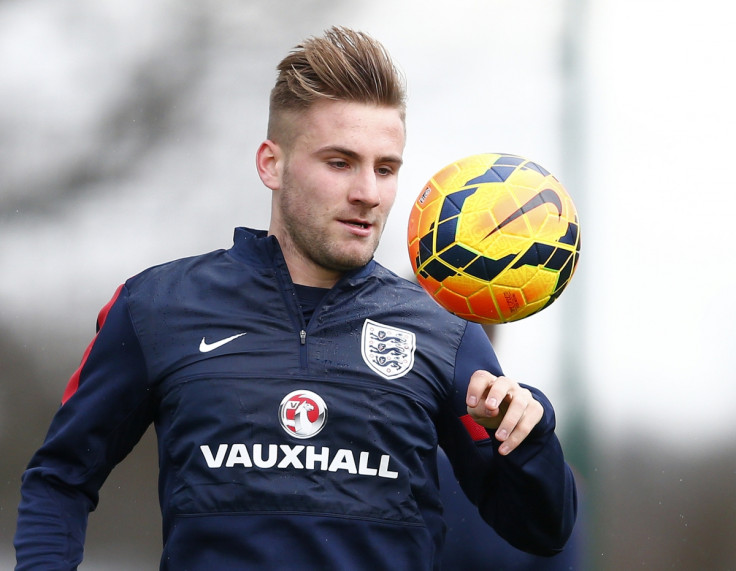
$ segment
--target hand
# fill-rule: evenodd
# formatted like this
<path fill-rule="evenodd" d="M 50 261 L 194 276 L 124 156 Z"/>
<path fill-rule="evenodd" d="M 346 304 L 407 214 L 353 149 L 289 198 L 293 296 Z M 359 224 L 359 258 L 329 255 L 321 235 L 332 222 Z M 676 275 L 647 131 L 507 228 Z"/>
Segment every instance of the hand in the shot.
<path fill-rule="evenodd" d="M 499 449 L 499 454 L 506 455 L 512 451 L 524 440 L 543 417 L 543 407 L 533 396 L 529 390 L 522 387 L 515 381 L 503 376 L 497 377 L 486 371 L 478 370 L 471 377 L 466 398 L 467 411 L 476 422 L 488 429 L 495 429 L 495 438 L 502 443 Z"/>

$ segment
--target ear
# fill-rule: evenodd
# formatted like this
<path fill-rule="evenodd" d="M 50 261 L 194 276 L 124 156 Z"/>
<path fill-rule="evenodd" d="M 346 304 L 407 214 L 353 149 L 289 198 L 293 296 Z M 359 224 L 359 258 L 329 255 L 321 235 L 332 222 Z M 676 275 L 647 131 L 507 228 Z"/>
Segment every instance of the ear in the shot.
<path fill-rule="evenodd" d="M 259 176 L 266 187 L 272 190 L 278 190 L 281 185 L 282 170 L 284 155 L 280 146 L 276 143 L 270 140 L 265 140 L 259 147 L 256 154 L 256 165 Z"/>

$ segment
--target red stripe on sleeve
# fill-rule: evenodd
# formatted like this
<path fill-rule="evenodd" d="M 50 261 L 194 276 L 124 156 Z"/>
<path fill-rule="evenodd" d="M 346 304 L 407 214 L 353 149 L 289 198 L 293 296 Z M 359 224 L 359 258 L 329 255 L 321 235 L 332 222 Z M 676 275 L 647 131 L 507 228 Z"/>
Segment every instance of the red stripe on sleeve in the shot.
<path fill-rule="evenodd" d="M 104 324 L 111 308 L 117 300 L 124 285 L 120 285 L 109 302 L 100 310 L 97 321 L 97 333 L 84 352 L 80 365 L 71 377 L 69 381 L 62 397 L 62 405 L 68 401 L 78 389 L 81 372 L 87 360 L 96 340 L 100 330 Z"/>
<path fill-rule="evenodd" d="M 459 417 L 471 437 L 473 441 L 485 440 L 489 438 L 488 431 L 487 433 L 486 429 L 474 421 L 472 417 L 468 414 Z"/>

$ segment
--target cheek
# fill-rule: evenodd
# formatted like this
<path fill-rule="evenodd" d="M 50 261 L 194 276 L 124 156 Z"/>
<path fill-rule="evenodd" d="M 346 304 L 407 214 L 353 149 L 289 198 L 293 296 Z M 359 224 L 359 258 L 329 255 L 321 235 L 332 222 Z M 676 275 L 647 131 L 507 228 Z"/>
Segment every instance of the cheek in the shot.
<path fill-rule="evenodd" d="M 386 188 L 382 190 L 381 197 L 381 207 L 387 214 L 392 208 L 396 198 L 397 194 L 397 184 L 393 184 Z"/>
<path fill-rule="evenodd" d="M 315 211 L 327 211 L 332 206 L 337 205 L 343 194 L 343 190 L 340 186 L 340 180 L 329 176 L 329 173 L 318 172 L 307 172 L 300 180 L 300 188 L 301 198 L 308 203 L 308 209 Z"/>

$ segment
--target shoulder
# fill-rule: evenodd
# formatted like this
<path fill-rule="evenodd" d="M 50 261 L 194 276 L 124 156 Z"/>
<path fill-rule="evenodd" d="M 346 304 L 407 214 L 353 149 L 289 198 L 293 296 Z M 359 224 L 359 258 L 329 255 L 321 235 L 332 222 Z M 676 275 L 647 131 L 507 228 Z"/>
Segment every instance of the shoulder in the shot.
<path fill-rule="evenodd" d="M 182 258 L 155 265 L 145 269 L 126 280 L 126 287 L 131 291 L 137 291 L 148 288 L 164 286 L 168 286 L 173 283 L 179 283 L 184 276 L 192 276 L 192 272 L 197 273 L 206 272 L 217 260 L 225 255 L 225 250 L 218 250 L 211 252 Z"/>
<path fill-rule="evenodd" d="M 448 340 L 453 336 L 457 336 L 458 340 L 462 337 L 469 326 L 469 322 L 454 315 L 443 308 L 416 282 L 402 277 L 381 265 L 377 263 L 370 276 L 379 286 L 382 298 L 395 309 L 395 313 L 402 313 L 408 316 L 413 323 L 427 334 L 441 336 Z"/>
<path fill-rule="evenodd" d="M 429 337 L 437 340 L 440 346 L 448 346 L 457 351 L 459 360 L 477 368 L 485 368 L 497 374 L 501 374 L 501 369 L 487 333 L 482 325 L 458 317 L 443 308 L 416 282 L 401 277 L 377 263 L 373 273 L 387 288 L 387 296 L 395 298 L 395 302 L 409 315 L 414 323 Z"/>
<path fill-rule="evenodd" d="M 268 268 L 272 266 L 274 243 L 266 235 L 265 231 L 235 228 L 233 245 L 228 249 L 219 249 L 201 254 L 176 259 L 147 268 L 129 279 L 125 286 L 132 292 L 141 292 L 146 295 L 164 288 L 167 295 L 171 295 L 174 291 L 194 285 L 205 286 L 209 284 L 224 283 L 240 277 L 244 269 Z"/>
<path fill-rule="evenodd" d="M 127 298 L 130 309 L 134 314 L 162 312 L 174 307 L 185 308 L 193 304 L 200 304 L 207 298 L 215 296 L 215 292 L 222 289 L 222 285 L 231 279 L 233 261 L 229 257 L 226 250 L 217 250 L 208 253 L 177 259 L 150 267 L 129 278 L 124 285 L 128 293 Z"/>
<path fill-rule="evenodd" d="M 417 282 L 400 276 L 393 271 L 389 269 L 377 262 L 373 262 L 370 274 L 370 278 L 381 283 L 382 286 L 389 286 L 401 292 L 405 295 L 409 295 L 416 301 L 424 303 L 429 302 L 439 307 Z"/>

